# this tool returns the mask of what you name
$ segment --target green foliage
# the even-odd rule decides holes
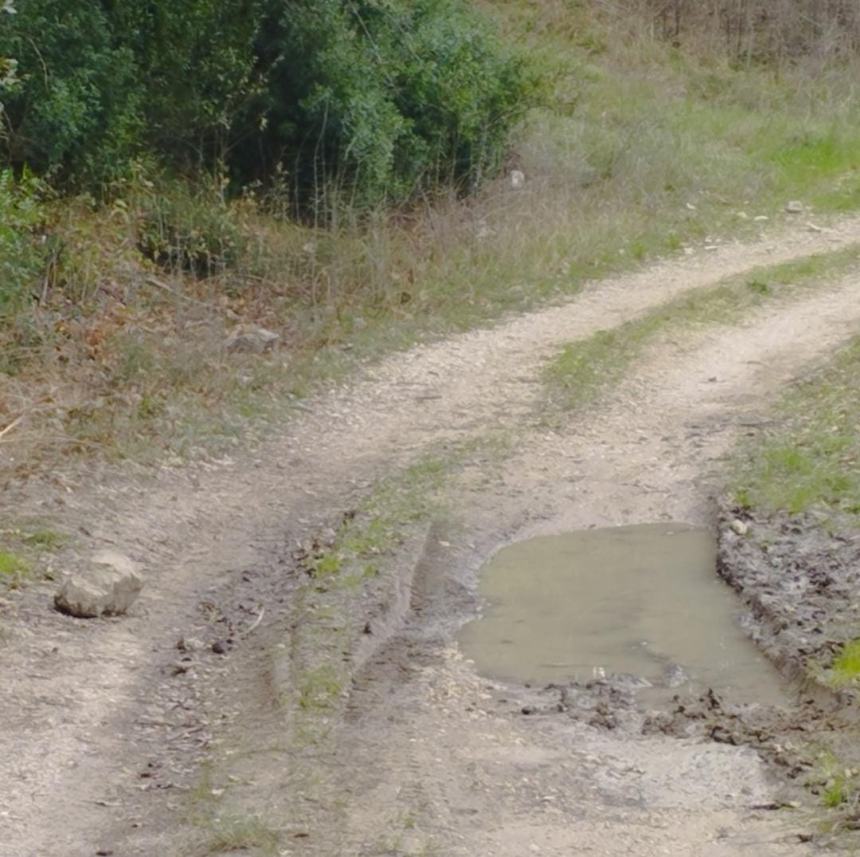
[[[243,119],[247,129],[232,155],[232,162],[243,179],[271,176],[279,169],[291,174],[292,186],[299,201],[307,201],[333,185],[353,203],[366,204],[402,199],[442,181],[469,189],[500,162],[511,126],[524,112],[531,88],[522,62],[500,44],[485,20],[460,0],[419,0],[415,2],[367,0],[298,0],[285,6],[261,31],[257,52],[270,67],[265,84]],[[253,126],[262,130],[256,135],[250,133]]]
[[[833,662],[831,675],[833,684],[837,686],[855,685],[860,677],[860,640],[854,640],[845,644]]]
[[[860,367],[860,339],[855,339],[825,369],[810,380],[799,385],[786,396],[780,408],[786,424],[751,446],[742,458],[743,471],[737,478],[736,497],[748,507],[766,511],[783,510],[793,514],[803,513],[815,507],[837,516],[859,517],[860,513],[860,389],[855,381]]]
[[[522,63],[500,44],[485,20],[463,0],[191,0],[178,4],[162,0],[142,4],[134,0],[22,0],[17,13],[0,18],[0,80],[5,82],[5,126],[0,161],[78,183],[102,183],[124,176],[136,155],[152,153],[159,162],[181,169],[212,170],[225,164],[239,181],[287,179],[298,204],[314,202],[333,189],[352,203],[368,204],[401,199],[441,181],[469,189],[501,161],[511,125],[523,114],[529,88]]]
[[[138,72],[137,84],[145,99],[142,110],[146,123],[143,139],[162,158],[182,167],[210,167],[225,159],[235,134],[254,133],[255,129],[234,126],[236,113],[259,84],[254,41],[260,27],[265,3],[261,0],[184,0],[180,3],[165,0],[143,3],[138,0],[114,0],[109,5],[111,26],[115,35],[134,55]],[[281,3],[268,0],[274,7]]]
[[[0,56],[15,59],[18,82],[6,90],[3,114],[5,132],[1,140],[0,159],[18,170],[25,165],[40,173],[99,182],[113,178],[126,162],[138,136],[138,92],[135,87],[135,67],[130,49],[117,45],[107,17],[100,4],[85,0],[24,0],[18,4],[17,13],[0,17]]]
[[[29,564],[26,560],[14,553],[8,551],[0,550],[0,584],[5,584],[10,588],[19,588],[22,584],[25,577],[30,573],[31,569]]]
[[[21,181],[16,181],[9,170],[0,172],[0,320],[16,311],[26,299],[31,289],[35,287],[38,275],[44,264],[45,249],[38,242],[37,231],[43,224],[45,216],[44,208],[40,199],[42,188],[40,182],[26,174]]]

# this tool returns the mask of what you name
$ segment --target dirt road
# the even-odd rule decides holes
[[[801,228],[757,244],[737,245],[592,286],[568,303],[394,357],[317,400],[279,436],[249,453],[202,468],[132,478],[118,473],[86,474],[23,490],[5,500],[18,513],[49,513],[84,529],[75,550],[107,545],[124,549],[147,568],[147,589],[133,617],[83,624],[48,611],[46,588],[14,594],[3,607],[4,655],[0,668],[0,778],[6,798],[0,811],[0,856],[77,857],[81,855],[192,855],[210,853],[515,855],[806,854],[804,821],[752,808],[772,803],[780,788],[751,749],[604,729],[550,713],[538,691],[489,683],[458,655],[451,633],[476,609],[475,571],[491,551],[512,539],[576,528],[664,519],[707,524],[720,461],[741,430],[758,421],[781,388],[860,329],[857,279],[830,283],[732,326],[656,344],[631,376],[596,408],[556,429],[545,427],[540,369],[561,344],[634,317],[690,289],[708,286],[727,275],[860,242],[860,218],[821,234]],[[295,588],[302,583],[290,559],[295,543],[329,526],[379,478],[440,445],[502,431],[514,440],[510,453],[487,474],[472,461],[450,487],[448,529],[431,537],[418,572],[406,622],[358,673],[344,721],[328,724],[325,740],[296,745],[284,739],[283,715],[273,698],[272,672]],[[196,653],[183,663],[175,646],[181,637]],[[225,640],[228,655],[213,654],[209,644]]]

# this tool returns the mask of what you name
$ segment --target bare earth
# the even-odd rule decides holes
[[[192,817],[202,789],[228,812],[258,817],[281,835],[272,853],[327,855],[702,855],[803,855],[816,850],[800,840],[806,820],[753,809],[774,801],[782,788],[751,749],[606,730],[560,717],[521,715],[533,691],[499,686],[477,675],[451,642],[457,624],[475,610],[475,571],[490,552],[510,540],[584,527],[666,520],[708,524],[722,458],[742,431],[752,431],[780,390],[860,330],[860,284],[854,278],[831,283],[735,324],[661,342],[599,407],[552,428],[542,418],[541,368],[563,343],[622,323],[684,292],[754,268],[860,242],[860,218],[817,234],[801,226],[756,244],[740,244],[590,286],[570,302],[389,358],[350,385],[319,397],[277,437],[235,459],[155,474],[79,473],[6,492],[7,515],[38,514],[82,529],[68,561],[92,547],[118,547],[146,567],[146,589],[130,617],[78,622],[49,610],[49,588],[34,587],[0,602],[3,656],[0,660],[0,856],[49,857],[238,854],[240,842],[217,842]],[[271,680],[272,650],[290,631],[282,625],[297,581],[289,554],[297,542],[333,523],[377,479],[445,443],[483,437],[499,431],[513,439],[512,452],[483,473],[479,460],[468,465],[450,490],[450,535],[433,537],[405,624],[358,674],[345,718],[319,747],[299,752],[282,739]],[[179,638],[202,641],[190,667],[177,664]],[[227,655],[212,654],[211,642],[230,639]]]

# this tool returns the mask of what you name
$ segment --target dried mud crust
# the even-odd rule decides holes
[[[803,782],[816,795],[822,794],[828,781],[821,771],[822,756],[833,758],[847,772],[860,764],[858,690],[848,687],[838,688],[828,677],[828,668],[844,643],[858,638],[860,623],[860,532],[847,523],[836,529],[815,515],[764,514],[740,509],[723,500],[719,512],[718,571],[749,608],[747,628],[761,649],[798,688],[798,705],[773,717],[762,711],[730,718],[716,717],[717,740],[742,741],[761,750],[765,757],[784,767],[789,776]],[[850,799],[830,819],[836,829],[860,828],[860,807]],[[674,717],[657,721],[658,728],[681,728],[692,714],[679,708]],[[720,705],[694,709],[692,716],[710,722]]]
[[[735,508],[725,502],[720,508],[718,572],[739,594],[751,609],[750,631],[758,644],[787,676],[815,683],[844,643],[856,638],[860,632],[860,531],[852,531],[845,525],[840,531],[824,527],[821,520],[811,515],[795,516],[780,513],[769,516]],[[848,704],[855,696],[845,690],[838,701]],[[742,536],[732,528],[732,523],[739,520],[744,523]]]

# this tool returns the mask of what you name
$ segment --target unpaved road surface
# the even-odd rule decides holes
[[[8,509],[55,518],[81,528],[75,550],[105,546],[122,548],[147,569],[147,587],[132,617],[83,624],[49,611],[47,588],[13,594],[0,609],[4,632],[0,708],[0,855],[7,857],[202,855],[207,853],[517,855],[799,855],[812,853],[806,818],[753,809],[777,801],[783,787],[751,749],[606,729],[533,706],[534,689],[501,686],[477,675],[451,642],[458,624],[475,613],[475,572],[493,549],[513,539],[583,527],[668,520],[708,524],[721,460],[741,432],[753,430],[778,392],[860,329],[860,283],[850,277],[767,307],[741,324],[659,342],[626,381],[589,412],[547,427],[539,370],[563,343],[626,321],[692,288],[706,287],[724,276],[860,242],[860,218],[821,234],[801,229],[756,244],[739,245],[595,285],[568,303],[393,357],[353,384],[310,403],[306,412],[258,450],[204,467],[137,477],[107,472],[80,474],[7,492]],[[450,489],[447,532],[430,539],[403,625],[357,674],[344,720],[329,724],[325,740],[298,748],[281,737],[286,728],[273,695],[273,649],[291,632],[285,621],[298,580],[290,558],[294,544],[338,520],[377,478],[442,445],[502,431],[514,441],[504,461],[468,463]],[[203,799],[215,802],[215,820],[233,835],[214,835],[194,817]],[[181,637],[195,653],[181,662],[175,645]]]

